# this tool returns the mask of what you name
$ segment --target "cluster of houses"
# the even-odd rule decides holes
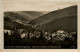
[[[29,39],[33,38],[37,38],[41,37],[41,33],[42,35],[45,39],[49,41],[50,40],[55,41],[53,40],[61,41],[59,40],[64,41],[66,37],[67,38],[70,38],[72,40],[76,39],[72,36],[72,34],[76,34],[76,32],[74,32],[68,33],[62,30],[59,30],[55,32],[51,33],[42,31],[42,32],[39,31],[29,32],[24,29],[16,29],[18,30],[13,31],[15,30],[4,30],[5,35],[7,32],[9,36],[10,35],[13,35],[13,33],[16,33],[16,35],[19,34],[18,37],[23,38],[31,38]]]

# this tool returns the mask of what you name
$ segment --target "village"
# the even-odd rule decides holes
[[[63,43],[62,42],[64,42],[64,45],[68,44],[67,45],[74,45],[77,38],[76,38],[77,36],[76,36],[76,32],[71,32],[69,33],[63,30],[58,30],[56,32],[50,33],[49,32],[46,32],[44,30],[36,30],[36,28],[33,28],[33,30],[29,31],[25,29],[20,29],[15,27],[15,30],[7,30],[7,29],[4,30],[4,36],[5,38],[4,39],[5,41],[4,42],[6,43],[3,45],[10,46],[11,45],[11,46],[16,46],[17,45],[17,46],[20,46],[21,45],[22,46],[23,45],[24,46],[25,45],[25,46],[29,46],[30,45],[31,46],[31,45],[39,46],[39,45],[43,45],[44,46],[44,45],[63,45]],[[68,41],[68,43],[66,43]],[[58,43],[58,42],[60,42]],[[74,40],[75,40],[75,41]],[[65,42],[64,41],[65,41]],[[66,44],[65,43],[66,43]],[[73,43],[73,44],[72,44]]]

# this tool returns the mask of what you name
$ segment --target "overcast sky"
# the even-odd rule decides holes
[[[4,0],[4,11],[52,11],[56,10],[60,8],[60,9],[74,5],[76,5],[76,2],[71,2],[67,1],[69,2],[65,1],[67,2],[54,1],[50,0],[51,1],[45,0]]]

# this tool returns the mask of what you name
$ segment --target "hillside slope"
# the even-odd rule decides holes
[[[77,15],[77,6],[72,6],[62,9],[54,11],[51,12],[42,16],[40,16],[40,17],[35,19],[30,22],[30,24],[37,25],[35,24],[40,24],[38,25],[43,24],[44,24],[54,20],[60,18],[64,17],[69,16]]]
[[[24,17],[15,13],[9,12],[4,12],[4,18],[9,18],[11,20],[22,24],[23,22],[28,23],[29,21],[29,19],[28,18],[24,18]]]
[[[69,32],[77,32],[77,16],[75,15],[76,16],[72,16],[60,18],[50,22],[37,27],[38,29],[43,30],[50,32],[53,32],[59,30],[63,30]]]

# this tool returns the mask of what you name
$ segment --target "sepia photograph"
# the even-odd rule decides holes
[[[4,49],[77,49],[77,38],[78,34],[77,29],[77,3],[75,2],[60,2],[44,1],[40,2],[38,1],[34,2],[36,1],[28,1],[28,2],[24,0],[8,0],[10,1],[5,0],[4,5],[4,13],[3,11],[4,16],[3,17],[4,27],[3,31],[4,30],[3,34],[4,38]]]

